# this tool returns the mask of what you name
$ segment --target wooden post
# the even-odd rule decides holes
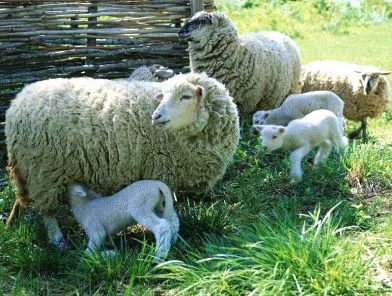
[[[192,17],[195,13],[196,13],[200,11],[204,10],[204,5],[203,0],[190,0],[191,12]]]
[[[88,7],[88,13],[95,13],[98,11],[97,2],[95,1],[91,1],[90,5]],[[87,38],[87,45],[88,47],[92,46],[96,46],[96,39],[94,38]],[[95,23],[89,23],[87,27],[93,29],[97,27],[97,24]],[[96,22],[97,21],[97,17],[90,17],[89,16],[88,21],[92,22]]]

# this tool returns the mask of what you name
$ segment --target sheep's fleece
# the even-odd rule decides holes
[[[6,113],[6,135],[10,170],[17,189],[17,199],[22,203],[32,201],[37,210],[43,214],[54,214],[63,198],[67,185],[74,183],[84,184],[87,188],[105,195],[113,194],[131,182],[143,179],[154,179],[163,181],[175,190],[201,193],[212,187],[223,174],[235,151],[239,138],[238,112],[236,107],[224,86],[214,79],[202,74],[191,73],[186,75],[178,75],[162,83],[146,82],[115,81],[88,78],[54,79],[37,82],[25,87],[12,102]],[[163,88],[180,87],[184,82],[202,86],[206,91],[206,97],[200,101],[198,114],[194,123],[175,133],[151,124],[151,115],[158,104],[153,97]]]
[[[179,37],[189,42],[190,63],[192,71],[201,72],[205,71],[208,75],[217,79],[226,85],[241,112],[252,113],[261,109],[271,109],[277,107],[290,93],[300,93],[300,57],[299,50],[291,38],[278,32],[262,32],[243,35],[239,35],[237,30],[231,20],[220,12],[207,13],[203,11],[196,14],[184,24],[178,33]]]
[[[337,94],[345,103],[343,113],[346,118],[350,120],[359,121],[367,117],[376,118],[381,113],[386,110],[389,99],[389,84],[387,78],[383,75],[376,76],[378,83],[373,85],[373,89],[368,93],[366,93],[366,88],[364,84],[364,78],[368,73],[371,77],[371,73],[380,73],[381,70],[373,66],[366,66],[346,63],[340,61],[327,60],[312,62],[303,66],[301,77],[302,87],[303,92],[319,90],[328,90]]]

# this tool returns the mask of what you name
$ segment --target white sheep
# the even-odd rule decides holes
[[[174,71],[168,68],[158,64],[154,64],[150,66],[141,66],[135,69],[128,78],[128,80],[139,81],[143,81],[160,82],[168,79],[174,76],[175,75]]]
[[[343,111],[344,107],[344,103],[335,93],[328,91],[314,91],[301,94],[295,94],[288,96],[278,108],[270,110],[261,110],[256,112],[253,116],[253,125],[266,125],[270,124],[286,126],[292,120],[301,118],[315,110],[322,109],[330,110],[332,112],[338,117],[342,129],[344,125]]]
[[[89,239],[88,243],[88,247],[85,252],[89,255],[94,251],[99,249],[108,235],[116,234],[127,226],[131,225],[137,222],[153,232],[156,240],[156,248],[154,261],[158,261],[167,256],[171,243],[175,242],[177,238],[179,229],[179,220],[173,206],[173,200],[171,192],[167,185],[162,182],[153,180],[142,180],[133,183],[120,191],[110,196],[102,197],[96,197],[94,192],[89,192],[86,188],[79,184],[73,184],[68,187],[67,193],[71,206],[72,211],[76,219],[82,226]]]
[[[113,194],[132,182],[143,179],[161,180],[179,193],[179,199],[184,192],[203,193],[210,189],[223,175],[235,152],[239,138],[239,122],[237,109],[224,85],[204,74],[192,73],[184,75],[178,75],[162,83],[120,80],[115,81],[89,78],[54,79],[37,82],[23,88],[6,112],[6,124],[5,129],[10,173],[15,181],[17,204],[32,202],[33,206],[43,215],[50,242],[62,248],[65,243],[55,215],[63,199],[67,185],[75,183],[83,184],[91,190],[107,195]],[[165,122],[151,121],[151,117],[155,109],[160,110],[164,104],[173,116]],[[165,98],[160,104],[153,98],[161,92]]]
[[[290,161],[290,174],[294,182],[298,182],[302,181],[303,171],[301,167],[302,159],[316,146],[320,146],[314,160],[315,165],[321,161],[328,157],[333,147],[343,148],[347,146],[347,138],[343,136],[337,116],[329,110],[320,109],[312,112],[300,119],[296,119],[290,122],[286,127],[278,125],[255,125],[254,128],[259,132],[262,139],[261,144],[264,151],[268,153],[282,147],[291,150]]]
[[[275,108],[290,94],[300,92],[300,67],[301,67],[299,50],[292,39],[280,32],[263,32],[240,35],[231,20],[221,12],[208,13],[202,10],[185,22],[178,34],[180,38],[188,41],[189,47],[190,66],[192,71],[201,72],[205,71],[210,76],[215,78],[224,84],[228,88],[240,111],[250,114],[257,110]]]
[[[301,78],[302,88],[303,92],[319,90],[327,90],[335,93],[345,102],[343,113],[347,119],[361,122],[361,127],[350,134],[349,138],[354,138],[362,134],[363,139],[367,140],[367,118],[377,118],[382,112],[386,110],[389,99],[389,83],[385,76],[391,73],[388,71],[383,71],[373,66],[368,66],[352,64],[344,62],[331,60],[315,61],[303,66]]]

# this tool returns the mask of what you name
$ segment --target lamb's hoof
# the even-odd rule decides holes
[[[101,251],[100,254],[102,258],[112,258],[118,255],[118,254],[119,253],[114,250],[104,250],[106,251]]]
[[[54,243],[51,244],[55,245],[58,248],[60,252],[64,252],[68,250],[68,246],[65,241],[64,238],[62,238],[60,239]]]
[[[297,184],[301,182],[302,182],[302,177],[296,177],[292,176],[291,183],[293,184]]]

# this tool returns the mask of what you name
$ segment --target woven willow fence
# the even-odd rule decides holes
[[[0,122],[4,121],[9,102],[25,84],[44,79],[59,77],[89,76],[104,78],[117,78],[128,77],[132,70],[141,65],[162,64],[178,72],[189,64],[188,55],[186,51],[187,44],[177,39],[177,33],[182,21],[201,9],[213,10],[213,0],[137,0],[119,1],[49,1],[45,0],[35,1],[0,0]],[[2,131],[0,144],[4,144],[4,136]]]

